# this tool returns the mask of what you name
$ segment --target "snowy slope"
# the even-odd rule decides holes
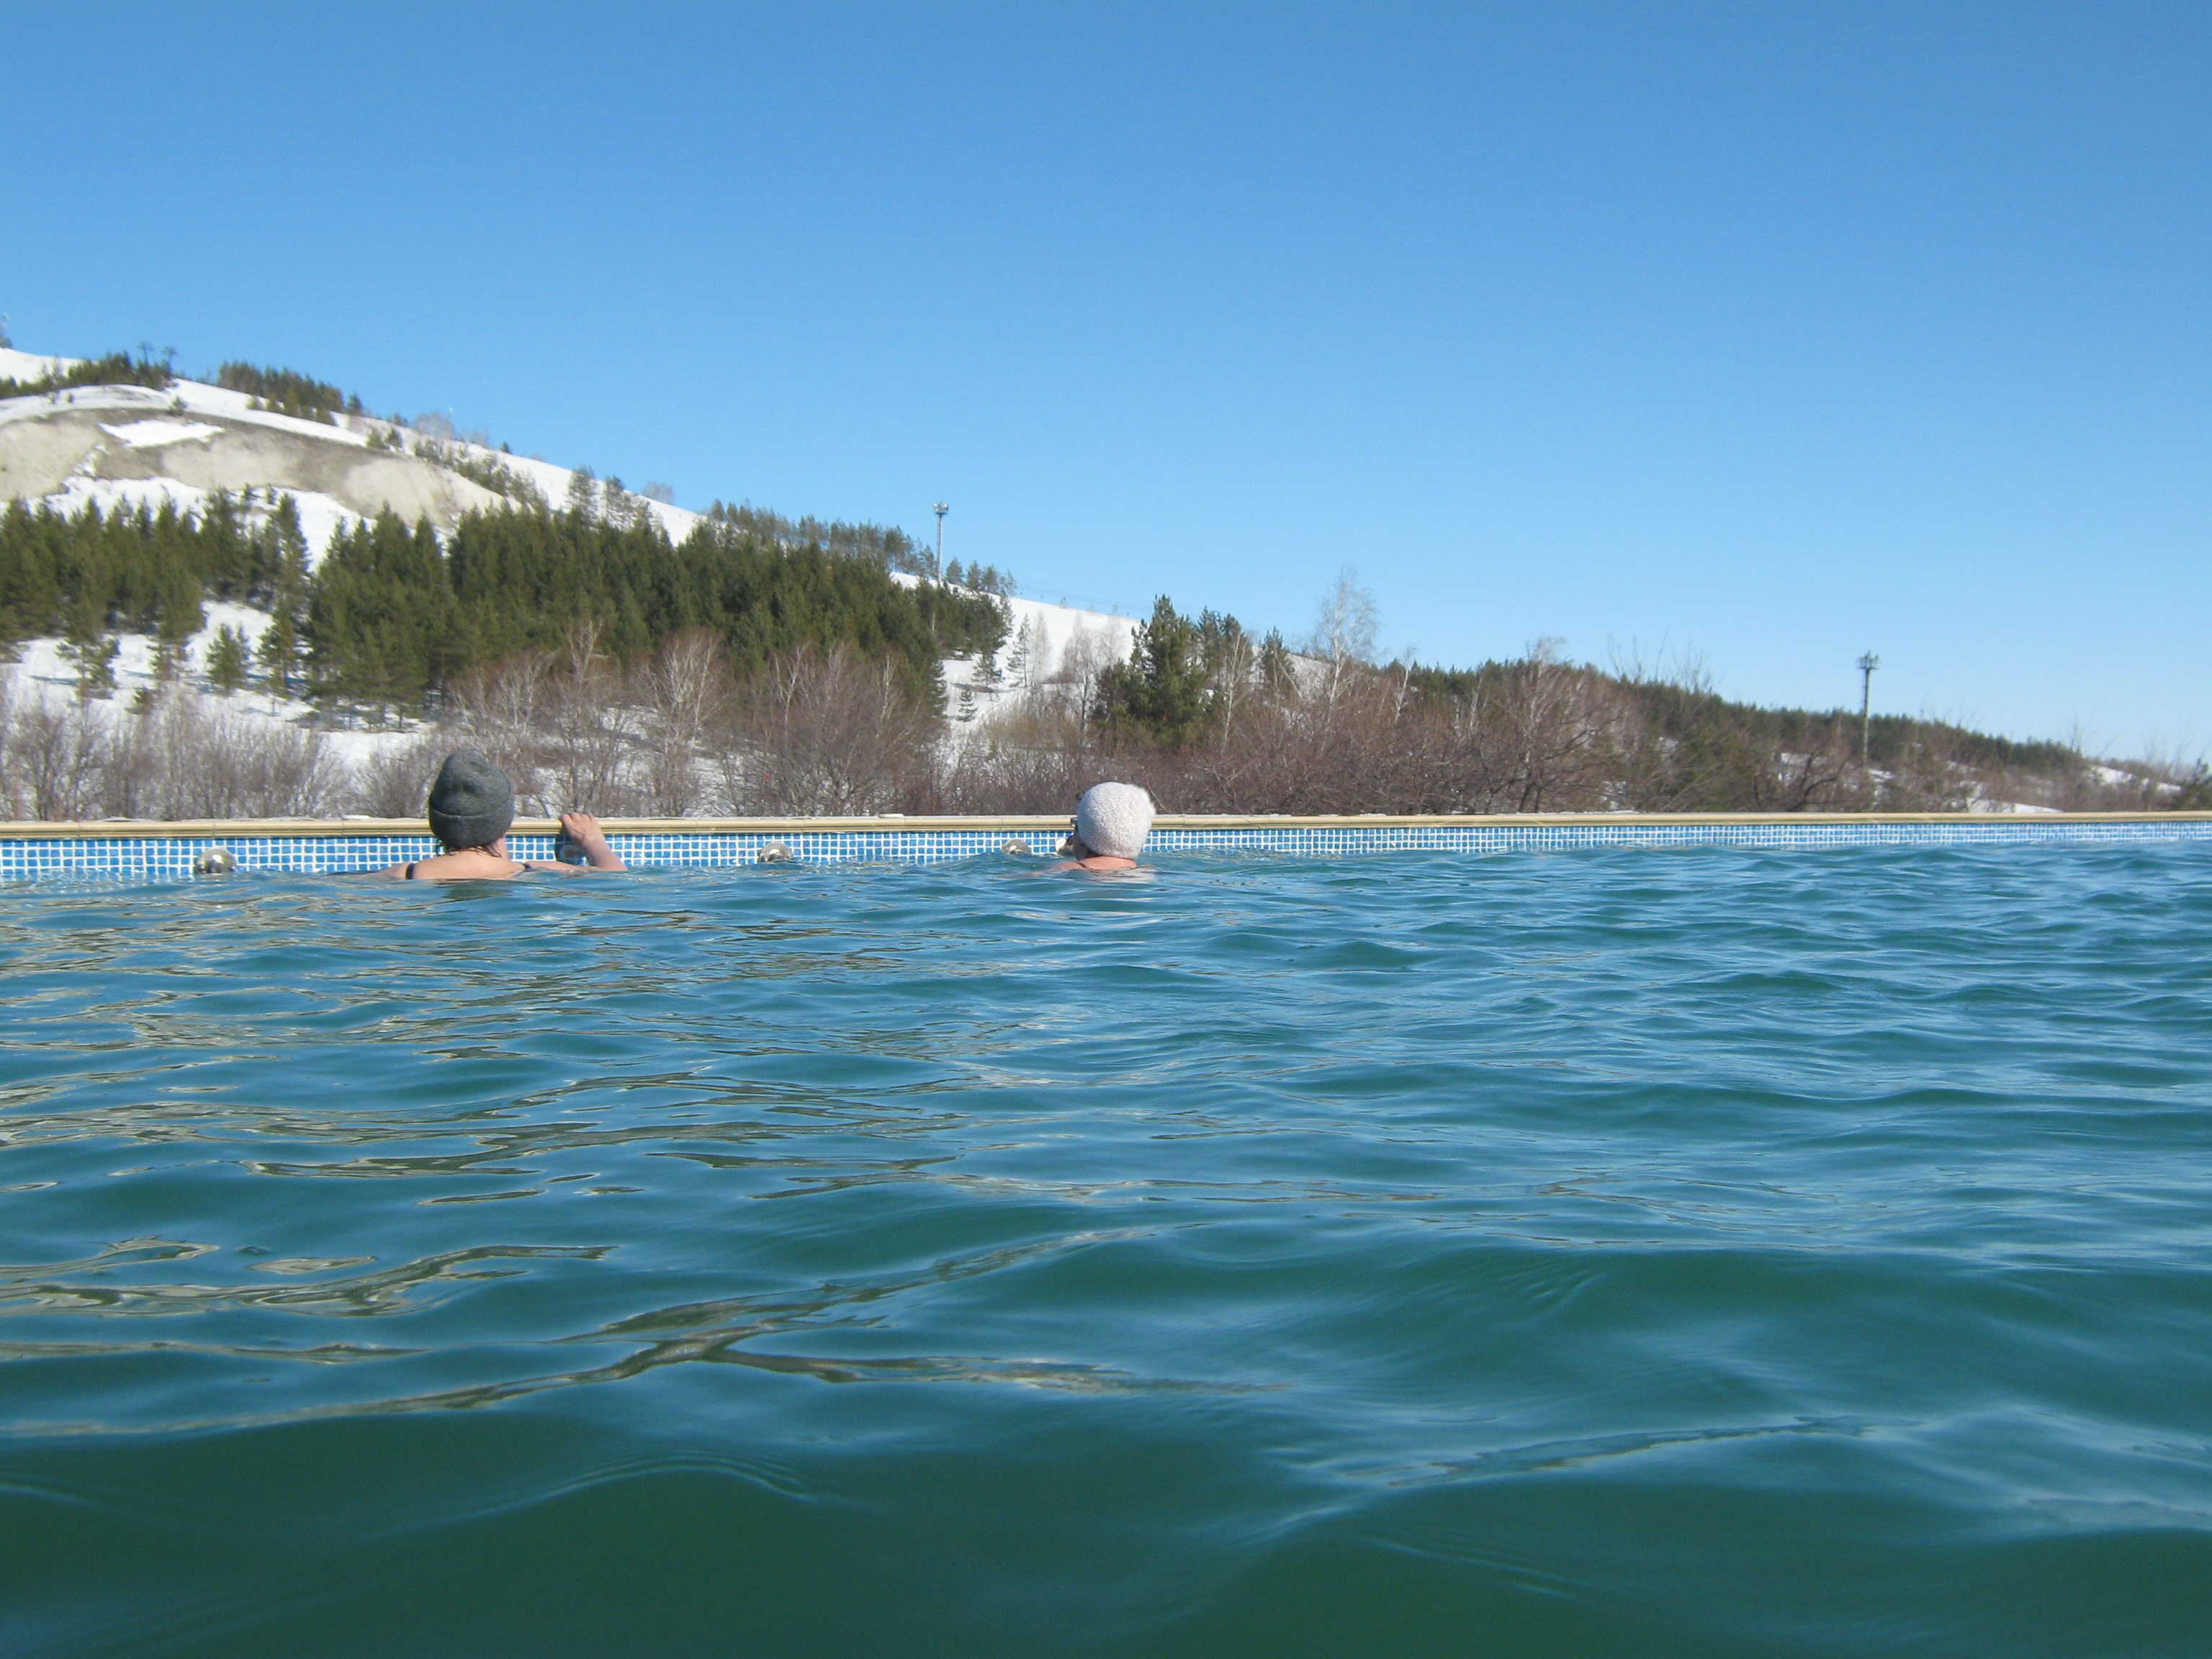
[[[103,509],[173,501],[181,511],[201,511],[215,491],[280,490],[294,497],[315,561],[337,531],[389,507],[410,520],[422,515],[448,529],[468,510],[497,506],[501,497],[416,452],[421,434],[369,416],[338,414],[334,425],[252,408],[249,394],[180,379],[162,391],[131,386],[78,388],[0,400],[0,500],[21,498],[69,514],[95,501]],[[1079,676],[1127,655],[1137,623],[1119,616],[1014,597],[1001,672],[1012,666],[1013,632],[1027,628],[1027,665],[994,687],[982,684],[974,659],[949,659],[945,665],[949,702],[966,685],[983,720],[1057,676]],[[52,640],[27,642],[9,674],[19,691],[39,698],[70,696],[75,676]],[[449,441],[445,451],[506,468],[557,507],[568,498],[575,473],[551,463]],[[270,618],[243,606],[210,605],[206,627],[190,646],[190,674],[202,674],[215,629],[228,623],[254,640]],[[120,697],[151,684],[152,641],[125,635],[117,667]],[[0,349],[0,377],[27,383],[70,367],[74,360]],[[227,706],[287,721],[312,719],[307,704],[240,692]],[[404,732],[339,732],[332,735],[352,760],[408,738]],[[678,540],[701,521],[701,515],[666,503],[635,499]],[[905,586],[923,579],[892,573]]]
[[[32,382],[73,366],[77,360],[42,356],[0,347],[0,379]]]

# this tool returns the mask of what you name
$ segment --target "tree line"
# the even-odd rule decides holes
[[[2073,810],[2212,807],[2212,778],[2203,765],[2143,762],[2107,769],[2066,744],[2021,744],[1936,721],[1885,715],[1863,725],[1855,712],[1759,708],[1723,698],[1695,666],[1660,673],[1631,663],[1611,672],[1563,660],[1547,643],[1518,659],[1457,670],[1373,659],[1371,617],[1341,592],[1324,605],[1322,625],[1294,652],[1277,633],[1255,641],[1235,617],[1206,611],[1192,619],[1160,597],[1123,661],[1066,662],[944,759],[912,767],[911,811],[1056,811],[1085,779],[1111,775],[1144,784],[1176,811],[1252,813],[1787,812],[1822,810],[1963,811],[1982,799]]]
[[[709,519],[675,544],[649,513],[612,522],[592,513],[515,507],[467,514],[443,538],[425,519],[410,526],[390,513],[339,529],[313,568],[291,500],[240,496],[218,493],[200,514],[149,504],[107,512],[91,503],[68,515],[15,501],[0,516],[0,643],[58,635],[95,693],[101,653],[112,662],[117,632],[145,632],[172,654],[203,627],[207,599],[238,600],[272,614],[253,653],[276,690],[303,693],[331,712],[418,714],[435,710],[460,676],[521,653],[553,648],[588,626],[604,653],[619,661],[647,655],[672,635],[702,629],[716,637],[734,671],[744,673],[780,650],[842,645],[884,663],[915,697],[939,696],[940,658],[993,652],[1006,632],[1005,611],[994,598],[939,584],[902,585],[872,558],[833,552],[814,542],[787,548],[741,522]]]
[[[2132,765],[2119,777],[2064,745],[2015,745],[1937,723],[1894,720],[1870,729],[1865,763],[1851,714],[1754,709],[1719,698],[1692,673],[1604,672],[1540,647],[1518,659],[1448,672],[1250,636],[1230,617],[1186,618],[1162,602],[1125,660],[1112,660],[1096,638],[1064,652],[1048,676],[1018,678],[988,720],[948,726],[940,691],[917,683],[897,652],[867,656],[851,640],[755,635],[749,662],[736,663],[722,633],[689,627],[624,659],[589,605],[556,644],[527,643],[453,672],[434,722],[353,768],[344,765],[317,726],[266,720],[168,681],[122,710],[102,701],[9,700],[0,677],[0,816],[262,816],[345,811],[413,818],[442,753],[461,743],[483,749],[507,769],[532,812],[580,806],[616,816],[1064,812],[1084,787],[1105,776],[1145,784],[1170,811],[1264,813],[1962,810],[1978,797],[2069,809],[2212,806],[2212,780],[2203,769]],[[394,524],[385,552],[422,564],[421,592],[439,599],[426,565],[434,546]],[[217,636],[205,665],[210,683],[237,678],[244,641]]]
[[[84,360],[30,381],[0,377],[0,398],[50,393],[70,388],[101,386],[132,385],[165,391],[176,378],[173,369],[174,349],[165,350],[157,359],[149,345],[135,356],[128,351],[109,353],[95,359]]]
[[[358,394],[346,394],[337,386],[288,368],[264,368],[240,362],[225,362],[217,371],[216,385],[249,394],[252,406],[298,417],[330,422],[336,412],[364,413],[364,406]]]

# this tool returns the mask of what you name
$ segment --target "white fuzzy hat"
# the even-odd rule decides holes
[[[1076,813],[1077,836],[1093,854],[1133,859],[1140,855],[1156,813],[1149,793],[1138,787],[1118,782],[1103,782],[1091,787],[1081,798]]]

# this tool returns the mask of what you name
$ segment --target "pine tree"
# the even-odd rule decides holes
[[[272,696],[291,695],[302,660],[298,623],[289,609],[277,611],[260,637],[255,654],[267,678]]]
[[[346,702],[413,707],[465,662],[457,611],[437,534],[425,518],[410,529],[388,509],[374,521],[337,534],[310,586],[304,637],[309,648],[310,691],[317,698]]]
[[[245,684],[247,675],[247,649],[244,635],[227,623],[217,629],[209,646],[206,667],[208,681],[222,695],[228,696]]]
[[[86,595],[72,609],[58,653],[76,668],[77,696],[80,702],[113,694],[117,684],[114,664],[119,651],[119,641],[106,629],[105,619]]]
[[[1030,683],[1033,639],[1030,620],[1025,617],[1014,635],[1006,661],[1006,678],[1015,690],[1027,690]]]
[[[10,501],[0,519],[0,642],[45,635],[59,626],[63,596],[58,565],[62,520],[49,508],[42,507],[35,516],[20,496]]]
[[[170,563],[158,575],[155,674],[157,681],[166,683],[178,678],[186,665],[190,641],[204,623],[202,581],[197,574],[179,563]]]
[[[1212,712],[1207,666],[1198,628],[1176,612],[1168,596],[1158,597],[1152,618],[1139,626],[1127,663],[1110,665],[1100,677],[1100,712],[1115,723],[1135,727],[1171,744],[1184,742],[1195,734]]]

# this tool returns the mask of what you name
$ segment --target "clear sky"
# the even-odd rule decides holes
[[[1345,563],[1376,592],[1387,647],[1463,665],[1558,635],[1571,657],[1696,653],[1732,696],[1826,707],[1856,701],[1856,655],[1880,651],[1876,706],[2123,750],[2212,744],[2212,7],[1999,4],[608,7],[0,5],[0,301],[20,349],[82,355],[151,341],[193,373],[231,356],[292,366],[358,390],[378,411],[443,410],[524,452],[710,499],[927,528],[949,501],[947,554],[1007,567],[1031,594],[1144,608],[1158,592],[1297,635]]]

